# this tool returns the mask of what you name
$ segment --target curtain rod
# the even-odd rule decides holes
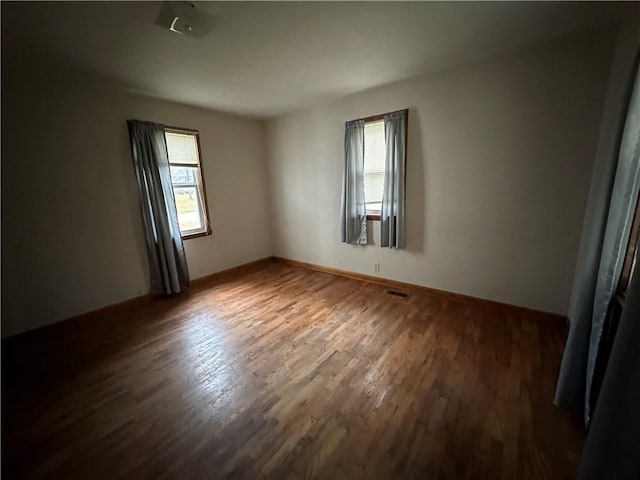
[[[359,121],[370,122],[384,119],[384,116],[389,114],[403,112],[407,115],[408,115],[409,108],[401,110],[395,111],[379,114],[367,117],[357,119],[346,122],[344,123],[350,123],[355,121]]]

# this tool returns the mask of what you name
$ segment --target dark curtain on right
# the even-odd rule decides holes
[[[597,392],[599,386],[593,382],[597,364],[608,360],[598,355],[603,352],[601,345],[607,315],[610,310],[622,270],[627,250],[640,188],[640,75],[636,61],[631,92],[616,159],[612,159],[608,168],[612,173],[601,180],[608,185],[603,185],[599,194],[599,218],[591,225],[585,227],[598,242],[592,242],[593,251],[586,260],[590,274],[586,281],[580,281],[576,302],[570,309],[569,315],[571,322],[568,339],[565,347],[554,400],[557,405],[564,406],[582,403],[585,423],[590,424],[591,410],[597,399],[592,397],[592,393]]]
[[[603,381],[599,397],[592,418],[589,431],[581,459],[577,480],[640,480],[640,274],[635,274],[627,294],[625,304]]]

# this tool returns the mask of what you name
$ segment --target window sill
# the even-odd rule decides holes
[[[365,218],[369,221],[380,221],[381,217],[380,218],[380,214],[368,214]]]
[[[182,241],[187,240],[195,238],[203,237],[207,236],[212,235],[212,231],[210,230],[206,230],[208,231],[184,235],[182,237]]]

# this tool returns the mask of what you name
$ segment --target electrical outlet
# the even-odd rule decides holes
[[[377,262],[373,264],[373,271],[375,272],[379,272],[380,270],[380,264],[381,263]]]

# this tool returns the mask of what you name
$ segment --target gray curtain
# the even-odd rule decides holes
[[[381,246],[392,248],[405,248],[405,167],[406,111],[400,111],[385,115],[384,120],[385,125],[386,157],[385,175],[381,213]]]
[[[594,289],[586,281],[584,291],[579,292],[577,315],[571,318],[571,327],[563,358],[556,392],[555,403],[560,405],[574,403],[577,398],[583,398],[585,423],[589,423],[591,416],[591,393],[593,376],[605,319],[619,279],[624,260],[640,185],[640,79],[637,68],[628,110],[626,117],[612,186],[603,191],[611,191],[609,199],[602,199],[603,204],[608,205],[600,258],[591,258],[598,266]]]
[[[151,293],[171,294],[178,293],[190,283],[185,253],[179,227],[170,173],[164,126],[158,124],[134,120],[129,120],[128,124],[135,170],[145,232],[150,270],[150,281]]]
[[[638,412],[640,400],[640,275],[636,273],[627,292],[625,304],[613,345],[598,401],[596,405],[583,451],[577,476],[578,480],[637,480],[640,476],[640,416]]]
[[[364,183],[364,119],[345,123],[345,140],[344,147],[345,151],[341,211],[341,241],[350,244],[367,244],[366,206],[365,202]]]

